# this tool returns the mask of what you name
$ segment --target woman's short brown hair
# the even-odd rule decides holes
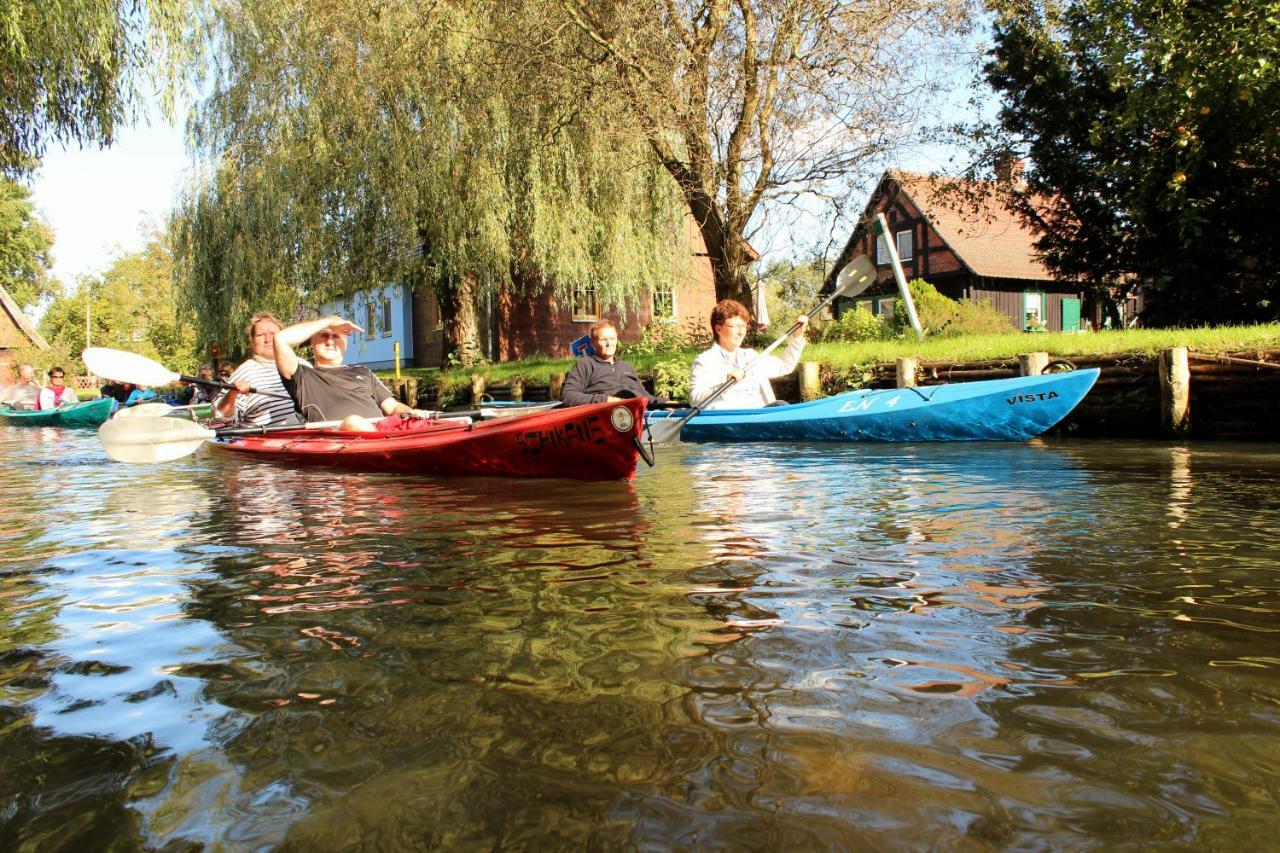
[[[714,336],[716,327],[725,323],[729,320],[735,318],[742,319],[745,323],[750,324],[750,315],[747,309],[738,301],[731,299],[723,299],[716,304],[711,314],[711,330]]]
[[[257,324],[262,321],[268,320],[276,324],[278,327],[283,328],[283,323],[271,313],[267,312],[260,312],[254,314],[247,325],[245,330],[248,337],[252,340]]]

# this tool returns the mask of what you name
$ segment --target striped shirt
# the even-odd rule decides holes
[[[279,395],[285,399],[268,398],[258,394],[239,394],[235,401],[237,422],[257,426],[275,424],[302,423],[293,402],[284,388],[275,362],[264,362],[252,357],[236,368],[228,381],[232,384],[242,381],[248,382],[255,390]],[[223,391],[215,399],[215,407],[220,404],[229,392]]]

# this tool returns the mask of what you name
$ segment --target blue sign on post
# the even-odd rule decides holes
[[[591,344],[589,335],[585,335],[571,342],[571,351],[574,356],[578,357],[594,355],[595,351]]]

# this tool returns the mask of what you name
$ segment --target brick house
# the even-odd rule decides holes
[[[683,275],[672,276],[678,283],[656,282],[629,311],[601,301],[592,286],[581,286],[570,300],[558,299],[550,286],[536,296],[502,293],[486,298],[479,311],[482,353],[493,361],[517,360],[537,354],[559,357],[569,356],[571,342],[587,334],[596,321],[607,318],[617,323],[622,343],[638,341],[646,328],[655,322],[665,322],[684,332],[705,328],[716,301],[712,266],[693,218],[686,217],[687,246],[694,247],[678,261],[689,264]],[[379,369],[392,367],[394,343],[399,343],[402,363],[428,367],[440,366],[443,352],[443,331],[437,300],[431,295],[413,294],[406,288],[396,285],[362,292],[326,307],[366,327],[367,333],[354,335],[346,361]]]
[[[0,285],[0,384],[7,386],[13,383],[16,379],[13,362],[13,350],[33,345],[42,350],[47,350],[49,346],[36,329],[25,316],[6,290]]]
[[[860,220],[833,269],[838,270],[854,256],[865,253],[877,263],[878,283],[858,301],[877,314],[890,313],[897,294],[885,246],[873,246],[867,224],[877,212],[884,212],[899,251],[906,279],[923,278],[951,299],[987,300],[1018,329],[1026,329],[1029,314],[1041,320],[1048,331],[1081,330],[1083,293],[1076,283],[1057,281],[1036,257],[1034,234],[1024,226],[1018,216],[997,202],[993,188],[967,186],[958,180],[891,170],[883,175]]]

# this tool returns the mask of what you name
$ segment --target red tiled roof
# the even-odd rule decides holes
[[[959,179],[892,171],[885,176],[897,181],[902,189],[964,265],[979,277],[1053,281],[1053,276],[1037,258],[1034,246],[1036,235],[1023,224],[1019,216],[999,202],[994,186],[963,181]]]

